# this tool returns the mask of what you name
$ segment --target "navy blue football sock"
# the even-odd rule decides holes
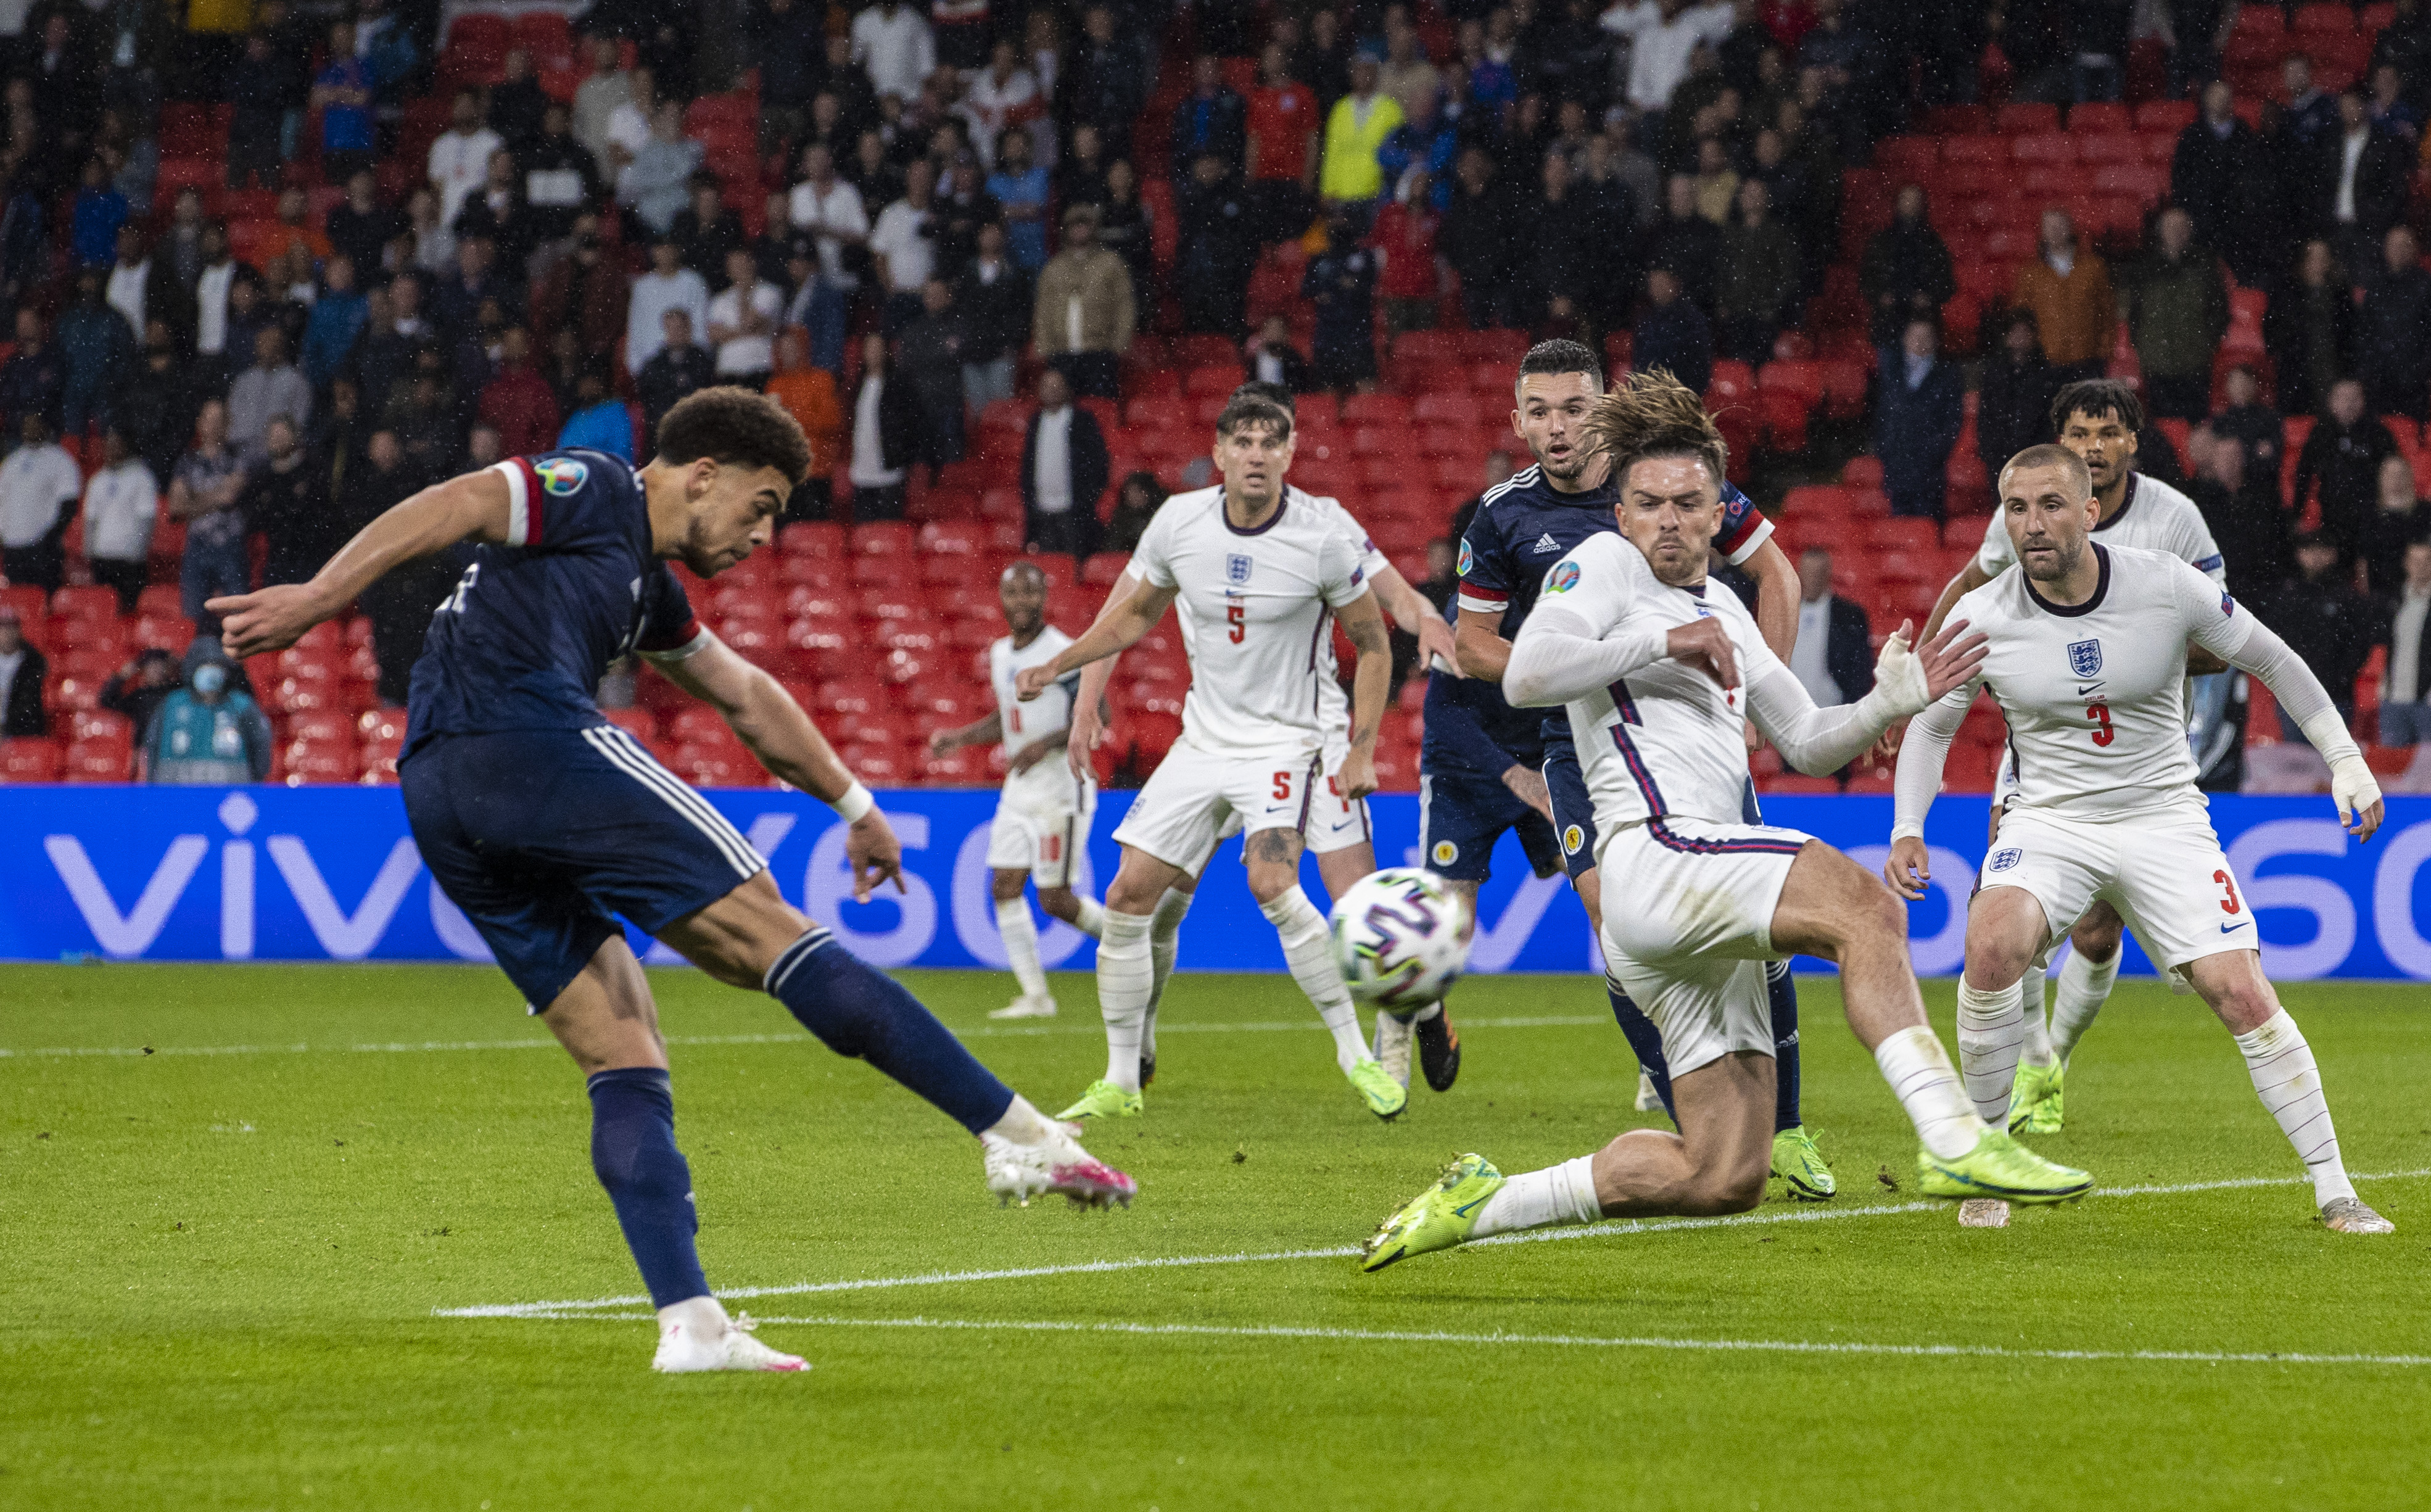
[[[1621,1030],[1653,1085],[1668,1115],[1672,1116],[1676,1126],[1676,1113],[1673,1109],[1669,1076],[1659,1030],[1627,995],[1619,990],[1607,979],[1607,992],[1614,1013]]]
[[[1776,1082],[1776,1133],[1801,1126],[1802,1119],[1801,1105],[1801,1070],[1797,992],[1789,972],[1787,961],[1766,963],[1771,1026],[1775,1040]]]
[[[1000,1120],[1013,1100],[1014,1093],[977,1061],[943,1025],[900,984],[852,956],[825,927],[815,926],[784,950],[767,970],[763,984],[807,1029],[836,1053],[863,1059],[939,1108],[976,1134]]]
[[[710,1293],[695,1247],[697,1220],[688,1165],[675,1143],[669,1072],[660,1067],[631,1067],[600,1071],[587,1079],[594,1113],[592,1150],[595,1172],[608,1193],[655,1306],[662,1308]]]

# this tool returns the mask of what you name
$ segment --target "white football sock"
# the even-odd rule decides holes
[[[1511,1177],[1482,1206],[1471,1237],[1557,1224],[1584,1224],[1599,1220],[1602,1215],[1592,1173],[1592,1156],[1583,1156],[1557,1166]]]
[[[1316,1008],[1334,1039],[1338,1066],[1347,1074],[1370,1054],[1359,1029],[1356,1009],[1333,958],[1330,932],[1325,916],[1316,910],[1297,884],[1261,907],[1277,930],[1293,977]]]
[[[1047,994],[1047,984],[1039,956],[1037,930],[1026,896],[995,900],[997,923],[1007,952],[1009,965],[1025,998],[1044,998]]]
[[[713,1341],[723,1336],[729,1326],[729,1316],[715,1296],[702,1294],[657,1310],[662,1338],[681,1326],[692,1338]]]
[[[1072,922],[1074,928],[1092,940],[1102,939],[1103,909],[1099,903],[1084,897],[1077,898],[1078,916]]]
[[[1018,1145],[1040,1144],[1060,1131],[1022,1096],[1015,1094],[1000,1119],[984,1132]]]
[[[2021,983],[2003,989],[1979,990],[1962,975],[1957,991],[1956,1036],[1965,1086],[1977,1114],[1989,1126],[2005,1127],[2014,1078],[2025,1034]]]
[[[1153,983],[1148,940],[1151,918],[1106,909],[1097,963],[1098,996],[1108,1041],[1108,1065],[1104,1079],[1130,1092],[1139,1090],[1139,1062],[1143,1025]]]
[[[1919,1025],[1886,1037],[1874,1050],[1879,1068],[1910,1117],[1925,1149],[1938,1159],[1956,1159],[1972,1151],[1987,1126],[1975,1113],[1946,1051],[1929,1026]]]
[[[2020,1065],[2047,1067],[2054,1064],[2055,1057],[2048,1029],[2043,1000],[2043,975],[2030,968],[2020,986],[2023,1036],[2020,1042]]]
[[[2244,1054],[2256,1092],[2304,1162],[2312,1180],[2318,1205],[2356,1195],[2344,1167],[2313,1053],[2297,1025],[2283,1008],[2255,1030],[2234,1036]]]
[[[2053,1050],[2061,1061],[2066,1061],[2113,989],[2123,955],[2123,948],[2103,963],[2090,962],[2083,952],[2071,949],[2059,970],[2051,1016],[2050,1037]]]
[[[1152,1058],[1156,1052],[1155,1025],[1164,994],[1173,971],[1178,950],[1178,932],[1196,894],[1178,888],[1168,888],[1162,896],[1151,917],[1150,940],[1153,983],[1143,1025],[1143,1050]]]

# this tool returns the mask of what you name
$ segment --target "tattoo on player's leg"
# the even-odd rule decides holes
[[[1269,829],[1259,832],[1249,841],[1252,857],[1258,861],[1278,864],[1288,864],[1295,859],[1297,848],[1294,837],[1290,832],[1280,829]]]

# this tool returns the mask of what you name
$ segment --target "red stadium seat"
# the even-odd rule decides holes
[[[905,521],[885,521],[856,526],[849,539],[854,556],[898,556],[910,554],[916,546],[915,529]]]
[[[124,741],[80,741],[70,744],[65,752],[59,780],[72,783],[111,783],[127,781],[130,776],[129,748]]]
[[[1190,397],[1227,397],[1246,380],[1247,375],[1237,363],[1224,362],[1193,367],[1184,377],[1184,395]]]
[[[62,763],[62,750],[59,741],[46,738],[0,739],[0,783],[46,783],[59,781]]]
[[[2097,102],[2076,105],[2070,109],[2067,126],[2070,132],[2084,137],[2103,133],[2122,133],[2131,130],[2132,119],[2130,109],[2124,104]]]
[[[1400,428],[1406,427],[1411,419],[1410,401],[1397,395],[1366,394],[1353,395],[1342,403],[1340,412],[1341,424],[1354,427],[1368,426]]]

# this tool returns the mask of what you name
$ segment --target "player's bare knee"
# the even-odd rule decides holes
[[[2071,932],[2071,947],[2090,963],[2104,963],[2116,956],[2121,945],[2123,924],[2115,914],[2106,918],[2089,917],[2080,922]]]
[[[1041,908],[1052,917],[1068,923],[1077,919],[1080,913],[1079,900],[1069,887],[1042,888],[1037,896]]]
[[[2006,942],[1986,938],[1970,937],[1967,943],[1963,971],[1965,981],[1979,991],[1999,991],[2022,979],[2030,961],[2028,955]]]
[[[1017,871],[997,870],[992,874],[991,888],[993,899],[998,902],[1009,902],[1022,898],[1028,873]]]

